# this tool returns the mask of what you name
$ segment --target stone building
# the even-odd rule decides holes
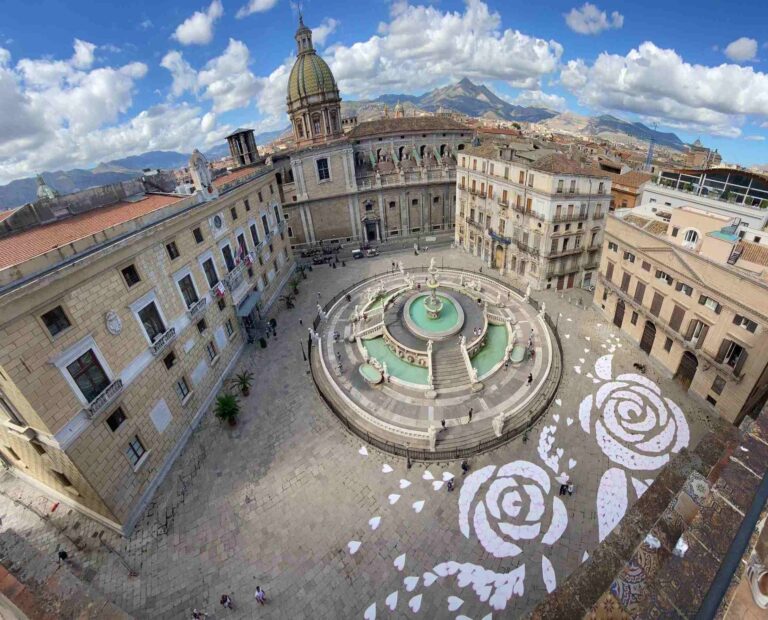
[[[590,285],[594,281],[593,272],[598,267],[605,218],[610,202],[610,175],[533,143],[503,144],[488,142],[469,147],[460,156],[456,185],[458,208],[456,216],[455,242],[465,250],[482,258],[490,267],[502,273],[512,273],[529,283],[533,289],[565,289]]]
[[[595,290],[594,303],[604,315],[636,342],[668,374],[675,377],[688,392],[729,421],[739,424],[746,415],[755,416],[768,398],[768,361],[764,353],[768,344],[768,251],[765,246],[738,238],[738,227],[733,218],[687,206],[663,211],[650,204],[630,210],[618,210],[607,221],[598,283]]]
[[[140,179],[60,197],[48,197],[8,213],[0,223],[0,455],[17,475],[119,532],[129,533],[242,351],[246,340],[244,323],[275,300],[294,267],[273,166],[245,167],[213,179],[207,162],[197,151],[189,164],[198,191],[189,197],[157,190],[158,179]]]
[[[651,179],[653,175],[651,173],[633,170],[622,174],[611,174],[612,183],[611,186],[611,209],[628,208],[633,208],[639,203],[643,185]]]
[[[317,54],[312,43],[312,32],[300,22],[296,35],[297,58],[290,74],[287,96],[287,110],[292,126],[295,150],[272,158],[278,168],[282,200],[286,212],[290,242],[296,248],[323,242],[375,242],[452,230],[454,223],[456,154],[471,140],[471,129],[453,120],[437,116],[407,117],[401,105],[395,116],[367,122],[341,118],[339,90],[330,68]]]

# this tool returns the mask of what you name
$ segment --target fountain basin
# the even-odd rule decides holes
[[[417,336],[426,340],[441,340],[449,337],[459,332],[464,324],[464,312],[459,302],[452,296],[440,290],[437,294],[437,298],[441,305],[437,314],[428,303],[431,293],[420,293],[413,296],[406,302],[403,311],[403,316],[407,329]]]

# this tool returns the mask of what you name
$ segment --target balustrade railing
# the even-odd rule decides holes
[[[158,356],[176,337],[176,331],[175,327],[171,327],[150,345],[150,350],[154,356]]]
[[[207,304],[207,298],[203,297],[191,305],[188,309],[189,318],[193,318],[203,313],[206,308]]]
[[[114,381],[106,388],[90,403],[86,409],[88,417],[94,417],[102,412],[119,397],[123,389],[123,384],[122,379],[119,378]]]

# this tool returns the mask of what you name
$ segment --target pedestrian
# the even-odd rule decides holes
[[[508,370],[509,364],[509,359],[506,359],[504,365],[504,369],[507,370]]]
[[[195,608],[194,610],[193,608],[192,616],[193,620],[201,620],[208,617],[208,613],[202,612]]]
[[[441,425],[442,429],[446,429],[446,423],[445,419],[442,419],[441,421]]]
[[[574,488],[573,484],[569,482],[567,486],[567,491],[569,496],[571,496],[573,494]]]
[[[318,302],[320,301],[321,297],[321,293],[319,292],[316,293]]]
[[[467,461],[463,460],[461,464],[462,475],[466,475],[469,470],[470,469]]]
[[[559,495],[562,496],[566,494],[567,486],[566,484],[561,484],[560,487],[559,491]]]
[[[300,326],[303,326],[303,320],[301,319],[299,319]]]
[[[473,408],[471,407],[468,412],[468,421],[470,421],[471,422],[473,414]]]
[[[68,562],[68,553],[64,550],[59,550],[57,554],[59,564]]]
[[[452,492],[454,488],[454,483],[452,478],[450,479],[449,479],[446,485],[447,490],[448,492]]]
[[[479,273],[481,273],[481,275],[483,270],[482,266],[479,268]]]
[[[532,373],[529,373],[527,380],[527,384],[529,385],[532,383],[533,379]]]
[[[530,355],[531,361],[534,361],[536,352],[535,353],[535,348],[532,347],[530,350]]]
[[[257,586],[255,594],[255,599],[262,605],[264,605],[266,601],[265,591],[260,588],[260,586]]]
[[[341,353],[337,351],[336,353],[336,357],[338,362],[341,363]]]
[[[220,604],[221,604],[223,608],[232,610],[234,609],[233,604],[231,597],[227,594],[226,593],[221,595],[220,600]]]

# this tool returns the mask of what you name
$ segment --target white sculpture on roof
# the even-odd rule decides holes
[[[189,161],[189,168],[196,191],[200,193],[206,201],[218,196],[218,192],[212,182],[212,177],[209,162],[199,150],[195,149],[192,154]]]

